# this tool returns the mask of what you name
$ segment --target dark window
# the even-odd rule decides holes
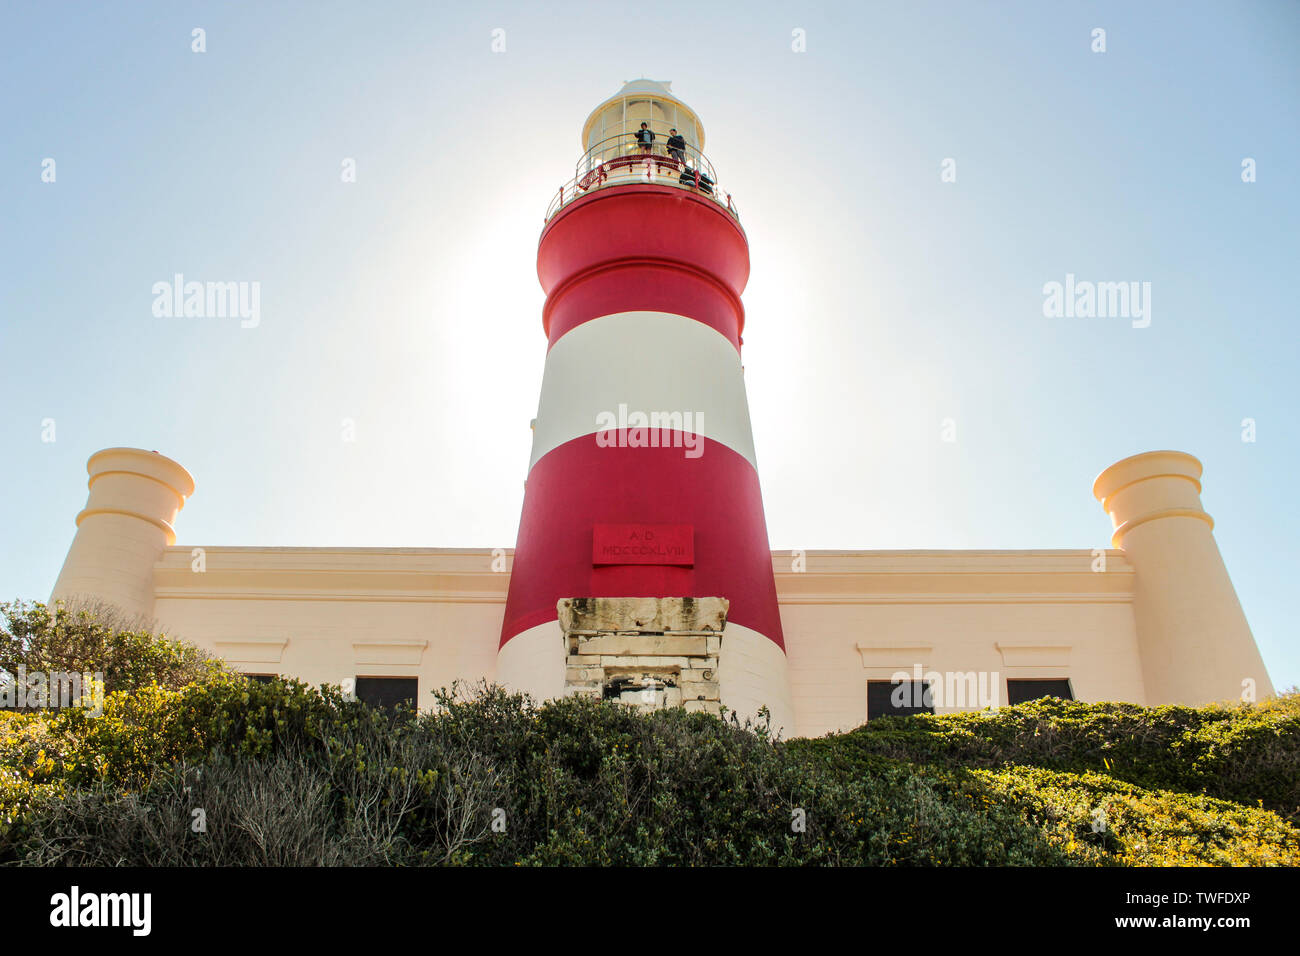
[[[418,678],[410,677],[356,677],[355,693],[358,699],[372,706],[394,710],[397,704],[404,702],[414,708],[418,691]]]
[[[662,677],[647,679],[624,676],[614,678],[606,682],[603,688],[603,699],[639,705],[653,705],[658,708],[663,706],[667,688],[676,686],[674,679]]]
[[[605,682],[602,695],[604,700],[622,700],[624,693],[631,693],[642,690],[640,683],[629,677],[621,677]]]
[[[867,720],[888,715],[904,715],[920,713],[934,713],[932,691],[927,682],[906,680],[899,682],[887,680],[872,680],[868,682],[867,707]]]
[[[272,674],[244,674],[250,681],[263,684],[272,682],[278,679],[278,675]]]
[[[1069,679],[1007,679],[1008,705],[1014,705],[1045,697],[1055,697],[1067,700],[1074,700]]]

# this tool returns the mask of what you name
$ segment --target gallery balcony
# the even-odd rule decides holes
[[[700,151],[688,144],[682,149],[669,149],[666,144],[667,137],[658,133],[649,145],[642,144],[632,132],[610,137],[592,146],[577,163],[574,178],[562,186],[553,197],[545,215],[548,223],[558,212],[573,201],[607,188],[642,183],[674,186],[714,201],[738,221],[738,213],[729,193],[721,189],[713,166]]]

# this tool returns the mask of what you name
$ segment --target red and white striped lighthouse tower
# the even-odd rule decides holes
[[[765,705],[788,737],[794,727],[783,639],[740,358],[744,313],[741,296],[749,275],[748,243],[729,196],[701,151],[705,139],[698,117],[662,83],[636,79],[592,112],[583,131],[584,154],[574,179],[554,197],[539,243],[538,274],[547,297],[542,316],[548,349],[498,659],[498,681],[545,699],[566,692],[565,648],[556,603],[567,598],[725,598],[730,603],[717,667],[722,705],[746,715]]]

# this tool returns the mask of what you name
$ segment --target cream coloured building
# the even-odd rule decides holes
[[[817,735],[859,725],[868,717],[869,686],[896,693],[900,676],[926,681],[935,712],[1003,704],[1016,693],[1065,692],[1079,699],[1194,704],[1274,693],[1214,540],[1211,519],[1199,506],[1201,464],[1185,453],[1153,452],[1123,460],[1099,475],[1093,490],[1114,523],[1114,550],[982,551],[845,551],[773,552],[772,559],[786,644],[792,717],[782,721],[786,735]],[[494,680],[513,552],[488,549],[217,547],[176,543],[177,516],[195,488],[182,466],[153,451],[108,448],[89,459],[90,494],[52,598],[103,600],[215,653],[246,673],[290,675],[313,683],[357,680],[363,694],[383,686],[373,679],[407,679],[393,684],[427,703],[429,692],[458,680]],[[725,669],[728,646],[726,626],[721,629],[721,667]]]

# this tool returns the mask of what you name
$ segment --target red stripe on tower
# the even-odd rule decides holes
[[[680,432],[659,447],[627,447],[628,430],[617,430],[612,447],[599,447],[594,433],[566,443],[542,457],[530,472],[506,608],[502,644],[527,629],[556,618],[556,602],[562,597],[619,596],[672,597],[726,596],[731,603],[728,620],[751,629],[784,646],[757,472],[746,459],[720,443],[701,438],[700,457],[688,458]],[[690,524],[694,530],[694,565],[690,567],[639,565],[594,566],[592,548],[595,524]]]
[[[674,186],[630,185],[586,195],[562,211],[543,231],[538,254],[538,276],[549,297],[543,311],[543,324],[551,345],[571,329],[592,318],[617,312],[641,310],[670,312],[693,318],[721,332],[739,351],[745,316],[740,297],[749,275],[748,245],[742,227],[712,201]]]

